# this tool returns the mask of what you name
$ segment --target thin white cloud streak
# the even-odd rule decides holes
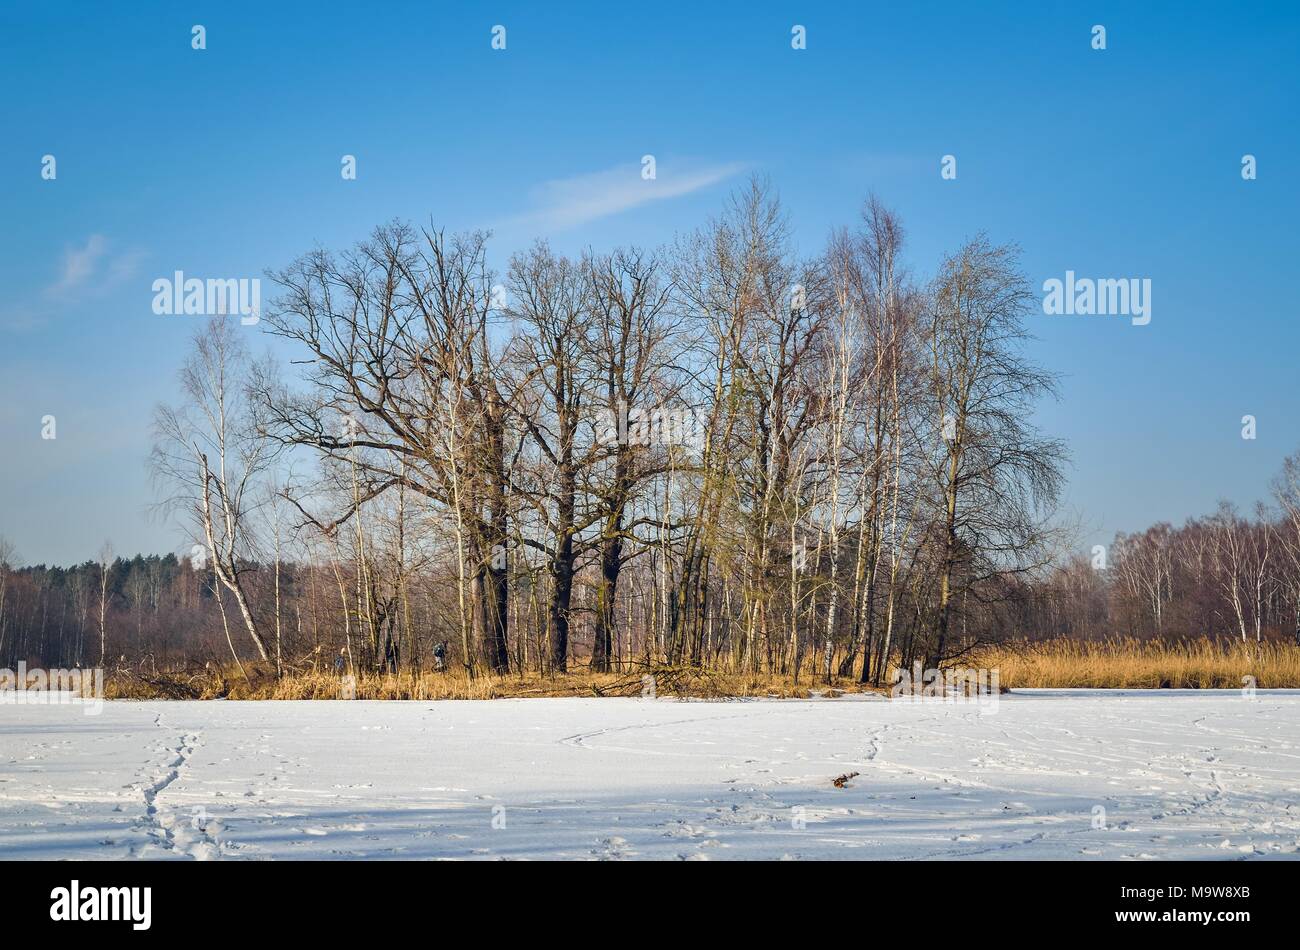
[[[621,165],[605,170],[545,182],[533,190],[533,210],[503,222],[507,227],[530,227],[548,231],[566,230],[657,201],[683,196],[710,186],[740,173],[746,166],[739,162],[685,169],[672,165],[658,165],[655,179],[643,179],[641,164]]]

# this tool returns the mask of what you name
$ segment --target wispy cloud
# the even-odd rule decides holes
[[[566,230],[652,202],[683,196],[720,182],[741,172],[746,166],[739,162],[692,167],[665,163],[657,166],[655,179],[644,179],[641,164],[630,163],[608,169],[545,182],[533,190],[531,210],[506,222],[509,226],[528,226],[548,231]]]
[[[98,296],[133,276],[144,256],[143,252],[130,250],[117,252],[112,248],[108,239],[103,234],[92,234],[83,245],[68,248],[64,254],[58,279],[44,290],[42,296],[49,300],[66,301],[85,296]]]
[[[59,279],[46,290],[46,296],[60,297],[70,294],[80,289],[92,278],[100,261],[106,252],[108,243],[104,235],[92,234],[83,247],[72,247],[65,251]]]
[[[134,276],[147,254],[139,249],[118,249],[105,235],[94,233],[83,242],[65,248],[57,268],[57,275],[52,281],[9,300],[0,310],[0,326],[12,330],[26,330],[43,325],[62,308],[104,296]]]

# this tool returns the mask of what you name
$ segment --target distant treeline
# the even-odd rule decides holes
[[[1162,523],[1141,534],[1119,536],[1106,552],[1107,567],[1094,567],[1098,555],[1084,554],[1044,572],[1038,580],[1008,579],[1000,597],[1002,626],[984,639],[990,643],[1014,636],[1037,640],[1063,636],[1098,642],[1121,634],[1176,642],[1205,636],[1233,641],[1280,640],[1296,642],[1299,573],[1292,555],[1296,529],[1288,519],[1245,520],[1225,507],[1211,517],[1191,519],[1180,529]],[[170,555],[112,559],[101,604],[101,566],[93,561],[69,568],[0,564],[0,666],[13,668],[19,660],[45,667],[99,664],[102,607],[107,664],[152,669],[228,665],[230,654],[216,601],[218,586],[210,572]],[[382,669],[388,635],[401,668],[430,669],[433,646],[447,642],[454,657],[459,627],[453,579],[433,573],[413,573],[405,580],[405,610],[380,609],[375,629],[383,631],[382,643],[356,624],[355,591],[346,591],[348,620],[337,585],[356,565],[283,563],[280,567],[280,634],[282,655],[298,668],[331,669],[340,652],[359,669]],[[634,565],[619,612],[629,619],[612,664],[616,670],[666,657],[661,638],[646,635],[655,582]],[[513,668],[546,670],[548,655],[544,615],[524,580],[512,629]],[[275,631],[274,565],[246,564],[244,577],[268,629]],[[589,567],[577,584],[577,612],[589,619],[597,585]],[[574,651],[582,662],[590,662],[590,625],[575,638]],[[908,660],[905,641],[894,662]],[[366,634],[348,639],[348,629]]]

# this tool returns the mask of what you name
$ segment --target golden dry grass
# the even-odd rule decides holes
[[[1280,642],[1215,642],[1206,638],[1174,644],[1130,639],[1116,639],[1090,642],[1060,639],[1033,643],[1015,642],[984,649],[966,662],[970,665],[999,670],[1000,685],[1005,688],[1243,688],[1243,677],[1253,676],[1258,688],[1300,688],[1300,647]]]
[[[340,676],[322,671],[290,672],[280,679],[251,670],[248,682],[235,670],[156,674],[147,677],[134,674],[110,674],[104,691],[108,699],[209,699],[213,698],[295,700],[299,699],[460,700],[578,696],[641,696],[643,671],[604,675],[584,670],[548,677],[535,672],[502,676],[479,675],[471,679],[464,670],[449,670],[442,673],[356,674],[350,688]],[[849,679],[838,679],[829,687],[821,680],[812,685],[805,674],[797,684],[790,676],[702,671],[671,667],[654,668],[657,695],[697,698],[749,697],[806,698],[814,693],[872,691]]]
[[[1021,640],[990,646],[964,657],[960,665],[997,670],[1002,688],[1243,688],[1243,677],[1253,676],[1257,688],[1300,688],[1300,647],[1280,642],[1261,643],[1219,642],[1203,639],[1174,644],[1126,639],[1085,642],[1062,639],[1029,643]],[[163,673],[148,675],[120,672],[107,676],[105,693],[108,698],[143,699],[336,699],[429,700],[641,695],[643,670],[625,673],[599,674],[584,670],[554,677],[535,673],[469,677],[464,670],[395,674],[360,673],[355,678],[350,697],[343,680],[332,672],[306,670],[287,673],[282,679],[250,668],[248,681],[235,669]],[[658,695],[697,698],[750,697],[805,698],[813,694],[876,691],[848,679],[811,683],[806,672],[797,683],[789,676],[711,671],[662,666],[653,668]]]

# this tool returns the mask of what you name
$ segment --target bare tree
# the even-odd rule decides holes
[[[0,535],[0,661],[4,661],[6,637],[8,630],[6,607],[6,597],[9,585],[9,581],[17,556],[15,546],[6,538]]]
[[[463,637],[464,664],[474,669],[472,638],[495,673],[508,668],[508,573],[502,556],[510,541],[508,500],[511,436],[506,430],[506,400],[498,389],[497,358],[487,331],[494,304],[492,276],[485,263],[485,234],[476,233],[453,237],[432,229],[420,232],[400,223],[376,229],[371,239],[337,257],[321,250],[304,256],[274,277],[284,292],[266,319],[272,331],[305,347],[313,361],[306,394],[271,385],[262,386],[263,427],[284,445],[308,446],[355,474],[353,498],[335,513],[310,513],[299,504],[307,520],[329,535],[355,515],[359,508],[398,488],[422,500],[457,526],[458,578],[474,632]]]
[[[113,549],[110,541],[105,541],[99,550],[97,562],[98,566],[100,595],[99,602],[99,616],[100,650],[99,665],[103,667],[106,660],[108,590],[109,584],[109,573],[114,561]]]
[[[533,481],[516,487],[545,527],[546,538],[527,538],[526,543],[544,552],[548,558],[551,590],[548,619],[552,671],[567,671],[574,578],[583,547],[582,533],[598,517],[580,481],[604,451],[596,435],[596,421],[583,413],[594,397],[595,381],[591,372],[592,288],[581,264],[556,255],[540,242],[527,253],[514,256],[510,268],[511,315],[531,331],[517,339],[512,353],[519,368],[514,390],[520,395],[512,409],[536,453]]]
[[[654,530],[657,518],[630,515],[629,509],[642,485],[649,479],[668,471],[673,463],[665,456],[675,453],[679,458],[693,451],[696,432],[693,416],[687,419],[670,347],[678,331],[678,323],[669,315],[670,289],[661,276],[661,264],[656,257],[634,249],[589,259],[584,263],[594,314],[590,360],[595,379],[593,408],[601,415],[599,440],[604,456],[596,460],[589,486],[599,520],[598,553],[599,563],[591,666],[596,671],[609,671],[614,648],[615,614],[620,574],[628,554],[628,542],[638,540],[636,529]]]
[[[1290,566],[1290,570],[1285,583],[1292,607],[1294,619],[1292,630],[1293,641],[1300,647],[1300,451],[1285,458],[1281,471],[1273,482],[1273,493],[1284,517],[1278,531],[1281,549]]]
[[[252,376],[250,358],[231,321],[216,315],[195,335],[192,354],[179,375],[184,402],[178,407],[159,406],[155,413],[155,446],[152,457],[155,478],[171,492],[162,505],[180,514],[201,536],[214,576],[234,598],[246,632],[262,661],[272,660],[243,579],[249,570],[258,487],[275,460],[275,446],[256,429],[248,386]]]
[[[1023,357],[1024,319],[1035,299],[1019,269],[1015,247],[993,245],[980,235],[945,261],[937,277],[927,326],[932,404],[938,449],[933,470],[940,506],[938,514],[940,557],[936,631],[926,666],[937,667],[947,658],[955,602],[963,600],[978,579],[992,572],[1015,572],[1042,565],[1045,517],[1058,496],[1063,449],[1059,442],[1040,437],[1029,422],[1034,400],[1053,391],[1053,379]]]

